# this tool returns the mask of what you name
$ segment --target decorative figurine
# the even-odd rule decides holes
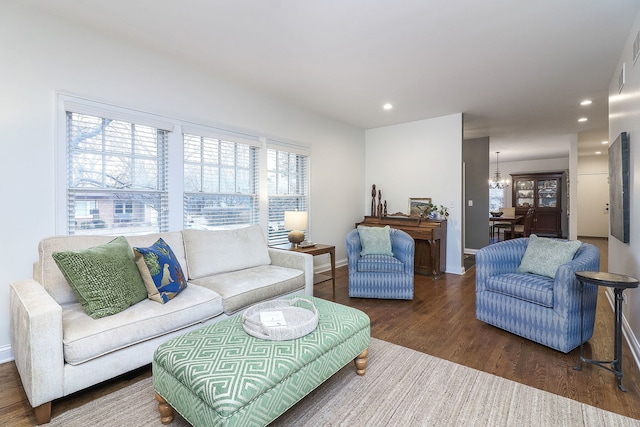
[[[376,214],[376,204],[375,200],[376,194],[376,185],[374,184],[372,185],[372,189],[371,196],[372,194],[371,209],[371,216],[375,216]]]

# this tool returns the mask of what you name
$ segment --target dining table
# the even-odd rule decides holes
[[[507,216],[504,215],[500,216],[494,216],[490,215],[489,219],[491,223],[499,222],[508,223],[510,224],[510,233],[509,238],[515,238],[515,225],[520,221],[521,221],[524,216],[523,215]]]

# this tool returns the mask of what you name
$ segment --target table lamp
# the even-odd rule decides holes
[[[303,230],[307,230],[308,218],[308,213],[305,211],[284,211],[284,228],[289,231],[288,238],[294,248],[297,248],[302,241],[304,241],[305,236]]]

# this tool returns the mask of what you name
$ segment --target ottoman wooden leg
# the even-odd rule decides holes
[[[356,368],[356,373],[361,376],[365,375],[366,368],[368,360],[368,349],[365,349],[363,352],[358,355],[354,361]]]
[[[163,397],[156,392],[155,394],[155,398],[158,402],[158,410],[161,416],[161,420],[162,424],[169,424],[173,421],[174,417],[174,410],[166,401]]]

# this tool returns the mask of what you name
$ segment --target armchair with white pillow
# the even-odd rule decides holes
[[[581,295],[579,283],[575,276],[576,271],[599,271],[599,251],[596,246],[586,243],[557,239],[541,238],[533,234],[528,238],[520,238],[503,241],[480,249],[476,254],[476,319],[565,353],[569,352],[581,344],[580,320],[581,316]],[[593,335],[598,290],[596,285],[584,284],[584,343]]]

